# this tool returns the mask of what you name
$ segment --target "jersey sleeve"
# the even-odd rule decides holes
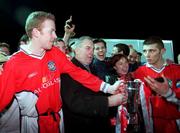
[[[99,91],[100,91],[101,86],[102,88],[102,82],[104,85],[104,82],[97,77],[90,73],[84,70],[79,67],[75,66],[72,62],[68,60],[66,56],[62,52],[56,51],[57,57],[59,58],[58,61],[58,66],[61,72],[61,73],[65,73],[70,75],[73,79],[79,82],[86,87],[96,92]]]
[[[16,81],[15,83],[14,70],[17,68],[10,62],[6,62],[3,67],[3,71],[1,75],[0,76],[0,112],[4,110],[2,109],[5,109],[8,104],[10,104],[13,99],[13,97],[15,93],[15,87],[16,89],[15,85]]]
[[[168,92],[165,97],[167,101],[177,104],[179,107],[180,110],[180,86],[178,85],[180,82],[180,66],[178,65],[173,64],[173,66],[172,64],[168,70],[170,71],[168,71],[169,75],[170,78],[166,78],[168,79],[168,81],[170,88]]]
[[[172,70],[174,70],[173,74],[175,75],[175,79],[174,82],[175,80],[173,87],[173,88],[175,91],[176,95],[180,101],[180,65],[176,65],[174,69]]]

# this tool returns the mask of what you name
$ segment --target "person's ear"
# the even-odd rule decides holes
[[[40,32],[37,28],[33,28],[32,33],[32,37],[36,37],[37,38],[39,36]]]
[[[161,50],[161,54],[163,55],[166,51],[166,49],[164,48],[162,49]]]

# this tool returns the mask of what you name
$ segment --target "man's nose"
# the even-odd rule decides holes
[[[54,39],[58,38],[57,37],[56,33],[54,33],[53,36]]]

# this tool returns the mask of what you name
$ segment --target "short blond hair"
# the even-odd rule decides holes
[[[27,34],[29,38],[32,38],[32,30],[35,28],[41,28],[41,24],[46,20],[49,19],[55,21],[55,16],[53,14],[42,11],[37,11],[33,12],[27,17],[25,27],[26,34]]]

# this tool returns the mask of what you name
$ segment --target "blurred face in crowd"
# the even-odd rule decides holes
[[[128,72],[129,67],[129,63],[127,59],[123,57],[116,62],[114,67],[113,67],[116,71],[118,74],[118,75],[122,76],[120,75],[126,75]]]
[[[55,27],[55,22],[52,20],[48,19],[46,20],[41,24],[41,28],[37,31],[35,32],[40,32],[36,34],[38,37],[38,41],[40,44],[40,46],[41,48],[46,50],[51,49],[54,41],[57,37],[55,31],[56,30]]]
[[[6,54],[6,55],[10,55],[10,52],[8,48],[6,47],[0,47],[0,51]]]
[[[158,66],[162,61],[162,56],[165,51],[164,47],[163,49],[159,49],[157,45],[158,44],[152,44],[150,45],[143,45],[143,53],[148,63],[154,66]]]
[[[134,49],[130,49],[130,52],[128,58],[130,64],[132,64],[136,63],[137,56],[138,56],[136,51]]]
[[[138,53],[137,55],[136,62],[141,62],[141,57]]]
[[[62,41],[57,41],[55,45],[56,47],[60,49],[63,53],[66,53],[66,47],[64,42]]]
[[[100,42],[99,43],[95,43],[94,46],[94,56],[99,60],[103,61],[105,58],[106,57],[106,53],[107,49],[105,48],[104,43]]]
[[[89,65],[92,61],[93,57],[93,53],[94,45],[92,41],[87,39],[86,39],[74,50],[75,52],[75,58],[83,64],[85,65]]]
[[[113,46],[112,52],[112,56],[118,54],[123,54],[123,51],[118,52],[118,48],[115,46]]]

